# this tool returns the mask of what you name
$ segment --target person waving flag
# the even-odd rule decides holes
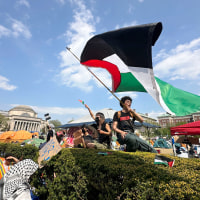
[[[173,115],[181,116],[200,111],[200,96],[178,89],[154,76],[152,61],[152,46],[154,46],[162,31],[162,22],[154,23],[128,27],[104,33],[92,37],[86,44],[81,55],[80,62],[87,67],[105,68],[112,76],[112,93],[117,92],[133,91],[149,93],[166,112]]]

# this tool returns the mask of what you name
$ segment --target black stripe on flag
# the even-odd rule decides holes
[[[85,62],[89,60],[101,60],[114,54],[117,54],[126,65],[135,67],[152,68],[152,51],[151,47],[155,44],[162,30],[162,22],[157,22],[159,23],[154,23],[148,24],[129,27],[116,30],[97,35],[90,39],[87,43],[81,55],[81,63]]]
[[[154,160],[154,164],[162,164],[167,165],[171,167],[174,165],[175,160],[169,158],[164,156],[156,155]]]

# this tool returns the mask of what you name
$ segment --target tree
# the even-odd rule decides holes
[[[58,128],[56,128],[57,127],[62,125],[62,123],[58,120],[51,120],[50,119],[49,124],[53,124],[55,126],[55,130],[56,132],[60,129]]]
[[[0,114],[0,129],[1,131],[5,131],[8,130],[9,126],[8,121],[9,119],[4,116],[5,115]]]

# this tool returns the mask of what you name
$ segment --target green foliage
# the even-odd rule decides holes
[[[19,159],[22,158],[22,159],[26,159],[28,158],[33,160],[37,162],[38,156],[39,155],[38,148],[31,145],[20,146],[20,144],[8,143],[0,143],[0,150],[2,158],[5,154],[6,153],[10,153],[15,157]]]
[[[1,131],[5,131],[8,130],[9,125],[8,124],[8,117],[7,119],[4,115],[0,114],[0,129]]]
[[[54,125],[55,127],[55,130],[56,132],[59,131],[59,128],[56,128],[57,127],[62,125],[60,121],[58,120],[50,120],[49,123]]]
[[[189,159],[174,157],[166,155],[166,156],[175,160],[175,165],[171,168],[164,165],[154,165],[155,154],[151,153],[139,152],[131,153],[119,151],[110,151],[112,154],[104,155],[100,155],[97,153],[101,150],[87,149],[81,149],[67,148],[61,150],[58,154],[50,159],[43,168],[37,170],[37,171],[31,178],[31,186],[35,188],[35,193],[39,196],[40,200],[110,200],[161,200],[171,200],[169,199],[177,200],[181,199],[186,200],[196,200],[200,199],[200,159],[193,158]],[[32,159],[37,163],[38,153],[38,149],[30,145],[26,145],[22,147],[18,144],[0,143],[0,150],[2,155],[6,152],[11,152],[15,157],[19,158],[23,155],[23,159],[28,158]]]
[[[58,120],[50,120],[49,123],[54,125],[55,127],[60,126],[62,125],[60,121]]]
[[[165,200],[172,199],[200,199],[200,172],[200,159],[185,159],[176,157],[166,156],[176,160],[175,165],[171,168],[164,165],[154,165],[155,154],[140,152],[130,153],[119,151],[111,151],[113,154],[105,155],[98,155],[99,150],[89,149],[62,149],[62,151],[51,159],[47,164],[34,175],[33,180],[31,184],[36,188],[36,192],[40,197],[40,199],[53,199],[62,200],[66,199],[103,200],[107,199],[112,200],[121,199],[119,200],[146,199],[161,199]],[[42,184],[39,178],[41,174],[44,182]]]
[[[185,122],[177,122],[179,123],[169,125],[168,123],[167,127],[163,128],[160,128],[154,131],[154,136],[166,137],[170,138],[171,137],[171,133],[170,128],[172,127],[182,125],[187,123]]]

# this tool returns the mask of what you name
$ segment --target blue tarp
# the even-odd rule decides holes
[[[56,127],[57,128],[63,128],[67,129],[65,128],[76,127],[81,127],[83,124],[90,125],[97,123],[95,121],[91,121],[89,122],[74,123],[70,123]],[[144,122],[142,123],[138,122],[134,122],[134,126],[137,127],[141,127],[143,126],[147,128],[160,128],[160,126],[155,125],[148,123]],[[104,120],[108,123],[112,123],[112,119],[110,118],[108,118]]]

